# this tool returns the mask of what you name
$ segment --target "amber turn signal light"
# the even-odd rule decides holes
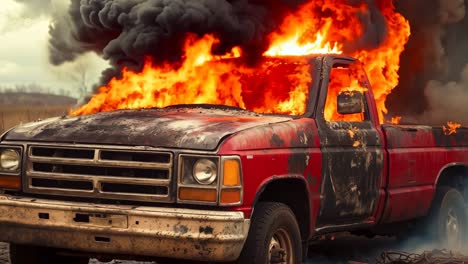
[[[223,189],[221,193],[221,204],[235,204],[240,202],[241,200],[241,190],[239,189]]]
[[[194,188],[184,187],[180,187],[179,192],[179,200],[193,201],[214,202],[218,201],[217,200],[217,190],[215,189],[204,189]]]
[[[224,160],[224,164],[223,175],[224,179],[223,180],[223,185],[229,187],[240,186],[241,184],[241,177],[240,164],[238,160],[234,159],[227,159],[229,160]]]
[[[0,189],[15,190],[20,190],[21,186],[21,181],[19,176],[1,176],[0,174]]]

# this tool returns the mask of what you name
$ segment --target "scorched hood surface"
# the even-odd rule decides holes
[[[168,109],[130,110],[100,113],[93,115],[77,117],[60,117],[31,123],[17,127],[5,135],[4,140],[13,141],[28,141],[50,143],[105,144],[135,146],[146,146],[168,148],[178,148],[202,150],[215,150],[222,139],[231,134],[254,127],[275,123],[287,121],[292,118],[273,116],[261,116],[250,112],[230,109],[178,108]]]

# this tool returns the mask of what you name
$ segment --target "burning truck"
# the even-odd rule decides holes
[[[68,42],[52,41],[50,48],[65,51],[69,58],[89,50],[100,51],[120,70],[110,69],[103,74],[103,83],[87,104],[71,111],[70,115],[21,125],[0,136],[0,239],[11,244],[11,263],[87,263],[90,256],[104,259],[142,257],[242,263],[301,263],[307,252],[308,242],[327,234],[344,231],[370,235],[395,235],[414,231],[415,226],[442,246],[459,249],[465,244],[468,221],[464,210],[467,197],[465,187],[468,174],[468,128],[452,122],[442,126],[391,124],[387,122],[386,98],[398,84],[400,56],[410,36],[410,24],[395,8],[392,1],[158,1],[84,1],[72,1],[69,13],[75,20],[72,31],[74,38]],[[242,19],[253,32],[245,38],[242,26],[221,29],[199,10],[220,10],[212,20]],[[159,50],[147,53],[134,52],[150,44]],[[58,24],[50,33],[63,32]]]

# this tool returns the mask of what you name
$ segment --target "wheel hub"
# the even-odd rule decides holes
[[[269,250],[269,264],[292,264],[294,260],[292,253],[293,251],[292,245],[292,241],[289,235],[285,230],[280,229],[275,232],[270,241]]]
[[[446,231],[448,246],[452,249],[458,249],[461,245],[461,241],[460,226],[458,216],[454,209],[452,208],[448,211],[446,221]]]

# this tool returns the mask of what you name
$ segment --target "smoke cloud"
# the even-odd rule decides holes
[[[7,11],[3,14],[5,16],[4,19],[9,22],[4,25],[0,25],[0,33],[6,33],[18,30],[19,27],[27,26],[31,24],[36,22],[36,19],[49,16],[54,14],[63,13],[66,9],[68,3],[67,0],[12,0],[18,4],[13,10],[9,10],[6,8]]]
[[[143,65],[146,56],[151,56],[155,63],[166,61],[178,61],[181,57],[183,44],[188,32],[200,36],[211,33],[221,40],[212,52],[223,53],[235,46],[241,46],[248,61],[253,61],[268,48],[267,35],[275,30],[287,14],[293,11],[308,0],[114,0],[72,0],[67,15],[56,18],[50,29],[50,61],[56,66],[75,59],[86,52],[95,52],[110,62],[111,67],[104,72],[101,83],[107,83],[109,79],[120,74],[122,67],[139,70]],[[351,50],[360,47],[376,47],[384,38],[386,30],[385,20],[378,8],[376,1],[360,0],[351,2],[357,5],[364,2],[368,4],[370,12],[356,14],[365,26],[363,37],[356,43],[348,43],[347,47]]]
[[[428,109],[417,119],[426,123],[443,124],[449,121],[455,121],[464,124],[468,124],[467,105],[468,107],[468,63],[461,74],[460,80],[446,83],[439,81],[433,80],[428,83],[425,90],[425,95],[428,99]]]
[[[468,17],[466,13],[468,0],[421,0],[405,1],[401,0],[397,2],[398,9],[409,19],[412,30],[412,34],[403,54],[400,72],[400,84],[389,97],[388,104],[391,114],[403,116],[408,121],[420,123],[442,124],[451,121],[467,123],[468,110],[466,106],[468,91],[468,84],[466,80],[466,66],[468,62]]]

